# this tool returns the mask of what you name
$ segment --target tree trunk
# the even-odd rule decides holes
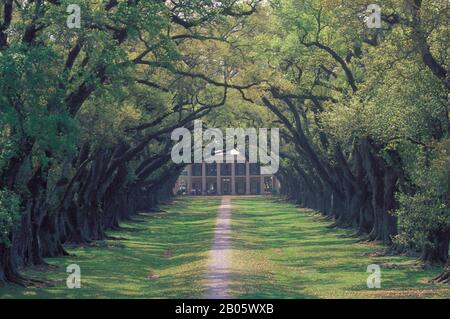
[[[424,248],[421,258],[425,262],[433,264],[444,264],[448,263],[449,255],[448,250],[449,252],[450,234],[450,226],[448,228],[440,232],[435,234],[430,238],[431,244],[427,244]]]
[[[445,266],[443,272],[434,278],[429,282],[434,283],[450,284],[450,257],[447,261]]]
[[[5,244],[0,244],[0,284],[14,283],[19,285],[24,286],[23,279],[18,272],[17,267],[13,261],[11,248],[6,246]]]

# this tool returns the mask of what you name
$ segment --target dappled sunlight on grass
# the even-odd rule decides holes
[[[0,288],[0,298],[165,298],[190,298],[201,297],[204,293],[202,282],[206,270],[208,253],[212,243],[214,226],[220,199],[215,197],[206,198],[176,198],[172,204],[161,207],[165,212],[139,215],[134,218],[139,221],[123,223],[123,230],[107,233],[122,240],[109,240],[99,243],[98,247],[87,247],[69,248],[70,253],[76,255],[72,257],[49,259],[49,263],[59,266],[57,270],[43,273],[29,270],[25,275],[48,279],[54,282],[53,287],[24,289],[16,287]],[[66,286],[66,279],[68,275],[65,271],[66,266],[73,263],[80,265],[82,278],[82,288],[70,290]]]
[[[245,298],[450,298],[450,286],[426,284],[425,281],[439,273],[439,268],[423,269],[418,266],[415,259],[404,256],[379,256],[373,253],[382,250],[382,246],[372,243],[358,243],[351,230],[343,230],[329,227],[333,222],[309,210],[299,208],[292,204],[275,201],[272,197],[232,197],[231,214],[231,259],[229,288],[232,297]],[[44,271],[26,270],[26,276],[48,279],[54,284],[50,287],[25,289],[13,286],[0,289],[0,298],[203,298],[206,293],[206,278],[209,253],[212,246],[217,213],[221,199],[217,197],[186,197],[175,199],[172,204],[161,207],[163,211],[156,213],[142,213],[129,222],[123,224],[121,230],[107,233],[119,240],[108,240],[81,247],[67,247],[73,256],[46,260],[59,267],[55,270]],[[82,288],[70,290],[66,286],[66,267],[73,263],[81,266]],[[366,283],[368,275],[365,270],[369,264],[377,264],[382,268],[382,289],[368,289]]]
[[[326,227],[333,223],[308,210],[299,209],[293,204],[276,202],[269,198],[247,197],[234,197],[232,206],[233,258],[233,292],[236,297],[243,298],[349,298],[450,297],[450,287],[420,283],[425,279],[429,279],[439,273],[439,268],[424,270],[418,267],[415,259],[403,256],[382,256],[372,257],[367,254],[382,250],[382,246],[371,243],[357,243],[357,238],[353,237],[351,231]],[[366,283],[368,275],[365,270],[369,264],[379,264],[382,272],[382,289],[368,289]]]

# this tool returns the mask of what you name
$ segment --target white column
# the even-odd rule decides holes
[[[250,195],[250,163],[248,162],[246,162],[246,174],[245,178],[246,176],[245,182],[246,180],[246,195]]]
[[[264,194],[264,187],[265,189],[264,180],[264,175],[260,175],[260,194]]]
[[[236,195],[235,182],[235,168],[236,164],[234,161],[231,165],[231,193],[232,195]]]
[[[192,190],[192,166],[191,164],[187,166],[187,195],[190,195]]]
[[[221,195],[222,190],[221,189],[221,163],[217,163],[216,169],[217,171],[216,177],[217,175],[216,182],[217,186],[216,184],[217,195]]]
[[[202,194],[205,195],[206,193],[206,163],[204,162],[200,165],[202,165]]]

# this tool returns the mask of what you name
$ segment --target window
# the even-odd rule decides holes
[[[202,165],[200,164],[193,164],[192,167],[192,176],[202,176]]]
[[[231,176],[232,164],[227,163],[223,163],[219,166],[221,166],[221,175],[224,176]]]
[[[260,182],[256,180],[252,180],[250,184],[250,193],[254,195],[259,194],[260,192]]]
[[[244,195],[246,192],[246,183],[243,181],[236,181],[236,193],[239,195]]]
[[[246,174],[246,164],[244,163],[237,163],[235,167],[236,168],[236,172],[235,175],[238,176],[245,176]]]
[[[259,164],[255,163],[250,163],[250,175],[260,175],[260,168]]]
[[[206,176],[216,176],[217,174],[217,164],[215,163],[209,163],[211,164],[206,164]]]

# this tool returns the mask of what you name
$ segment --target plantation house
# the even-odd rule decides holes
[[[259,164],[255,163],[250,163],[246,158],[234,149],[230,153],[234,155],[236,161],[229,163],[206,163],[206,162],[191,164],[187,165],[179,177],[174,188],[174,193],[178,194],[195,195],[253,195],[270,194],[279,190],[280,184],[275,175],[265,175],[261,174],[261,168]]]

